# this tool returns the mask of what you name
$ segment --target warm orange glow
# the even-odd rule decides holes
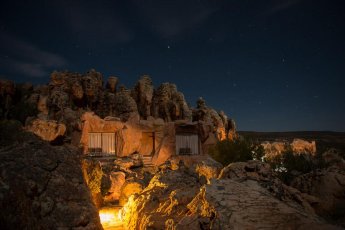
[[[104,229],[111,229],[114,227],[118,227],[123,225],[123,221],[122,221],[120,208],[116,207],[109,207],[105,208],[101,208],[103,209],[99,210],[99,214],[101,222],[102,225]]]

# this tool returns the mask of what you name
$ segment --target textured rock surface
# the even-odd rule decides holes
[[[236,132],[236,127],[234,121],[226,116],[224,112],[219,113],[213,109],[207,106],[205,101],[203,98],[199,98],[197,102],[197,108],[193,110],[193,121],[201,121],[207,125],[207,124],[211,124],[213,129],[207,132],[203,132],[208,134],[211,133],[219,140],[229,139],[232,140],[237,137]],[[208,135],[207,135],[203,137],[204,139],[208,138]]]
[[[339,162],[336,162],[335,164],[327,168],[306,174],[300,176],[296,178],[292,181],[291,185],[301,191],[301,192],[309,194],[318,198],[319,202],[313,205],[313,207],[317,213],[330,221],[340,224],[345,228],[345,164],[339,165]]]
[[[151,116],[151,110],[153,95],[154,88],[150,76],[146,75],[145,75],[140,78],[132,92],[132,95],[137,104],[138,109],[141,117],[145,119],[147,119],[147,117]]]
[[[52,120],[48,121],[46,120],[36,119],[27,124],[26,129],[40,137],[42,139],[48,141],[53,141],[60,137],[64,136],[64,135],[66,131],[66,127],[64,124],[56,123],[58,122]]]
[[[89,191],[84,183],[83,176],[80,167],[79,157],[76,150],[66,147],[54,147],[34,136],[28,133],[22,133],[18,129],[14,135],[19,135],[12,139],[2,140],[7,146],[1,145],[0,150],[0,170],[1,174],[0,195],[0,229],[101,229],[100,223],[97,211],[91,200]]]
[[[242,162],[231,164],[222,171],[218,179],[211,179],[209,184],[205,184],[204,176],[199,177],[196,173],[182,164],[175,171],[173,165],[167,164],[161,166],[161,171],[156,174],[145,189],[137,195],[131,196],[122,211],[122,217],[126,225],[131,229],[144,229],[148,228],[157,229],[303,229],[307,228],[318,229],[340,229],[327,223],[314,214],[309,202],[315,202],[315,199],[281,183],[278,179],[275,179],[268,165],[255,161],[246,163]]]
[[[192,116],[192,112],[185,101],[184,96],[181,92],[177,91],[176,85],[171,83],[163,83],[156,89],[154,93],[153,104],[153,116],[157,118],[161,118],[168,122],[175,120],[191,120]]]

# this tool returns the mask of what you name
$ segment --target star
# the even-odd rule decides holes
[[[168,45],[167,48],[170,49],[170,45]]]

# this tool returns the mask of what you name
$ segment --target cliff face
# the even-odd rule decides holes
[[[97,210],[92,202],[89,190],[84,182],[80,164],[80,160],[78,150],[67,146],[53,146],[29,133],[23,132],[20,127],[15,123],[7,121],[6,123],[2,122],[0,132],[1,139],[0,146],[0,176],[1,180],[0,187],[0,229],[7,229],[101,229],[100,221]]]

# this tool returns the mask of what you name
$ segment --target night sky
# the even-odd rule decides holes
[[[20,82],[47,83],[52,70],[68,70],[83,73],[92,68],[103,73],[105,79],[111,75],[118,76],[122,84],[131,88],[142,74],[150,74],[156,87],[163,82],[173,82],[184,93],[187,100],[193,107],[198,97],[202,96],[208,104],[218,110],[222,109],[236,121],[239,130],[272,131],[324,130],[345,131],[345,0],[323,0],[225,0],[196,1],[178,0],[166,1],[162,0],[112,1],[54,1],[6,1],[2,0],[0,4],[0,77]]]

